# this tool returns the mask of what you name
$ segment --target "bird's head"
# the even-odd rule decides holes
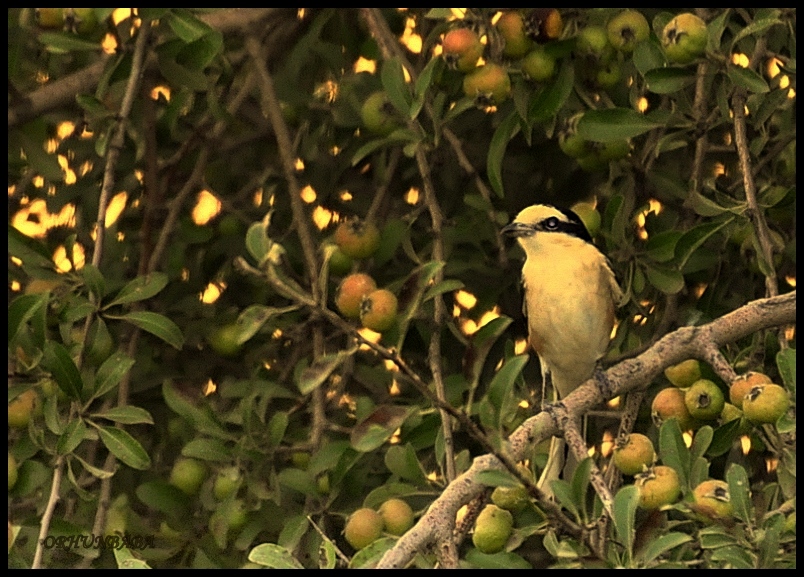
[[[505,235],[517,238],[523,246],[529,243],[530,238],[539,236],[543,233],[552,235],[556,235],[556,240],[560,234],[563,238],[572,237],[592,244],[592,238],[580,218],[573,211],[559,208],[549,205],[538,204],[523,209],[516,217],[513,222],[503,228],[500,232]]]

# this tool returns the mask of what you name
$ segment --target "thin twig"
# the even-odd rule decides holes
[[[41,568],[45,539],[47,538],[55,509],[59,499],[59,495],[63,473],[64,461],[64,457],[61,456],[57,458],[54,468],[54,476],[52,481],[50,494],[41,521],[39,534],[32,565],[33,570]]]

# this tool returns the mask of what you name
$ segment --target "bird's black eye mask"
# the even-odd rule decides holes
[[[569,220],[565,221],[555,217],[550,217],[539,222],[535,228],[540,231],[547,232],[559,232],[571,235],[591,243],[592,239],[581,219],[572,211],[559,209]]]

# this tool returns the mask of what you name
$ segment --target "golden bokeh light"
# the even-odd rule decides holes
[[[411,52],[415,54],[421,53],[423,42],[421,36],[414,32],[415,28],[415,20],[412,18],[406,18],[406,27],[399,41]]]
[[[221,209],[221,204],[214,194],[208,190],[204,189],[198,194],[196,203],[192,210],[191,215],[194,223],[200,226],[207,224],[212,219],[220,213]]]
[[[58,124],[56,130],[57,136],[59,140],[64,140],[70,137],[74,133],[75,129],[75,123],[68,121],[63,121]]]
[[[637,110],[641,113],[646,113],[649,107],[649,103],[648,99],[644,97],[640,97],[636,102],[636,106]]]
[[[317,195],[315,191],[312,186],[308,184],[303,188],[302,188],[300,192],[300,196],[303,201],[308,204],[315,202]]]
[[[47,230],[56,226],[75,227],[75,205],[70,203],[64,206],[59,213],[55,214],[48,212],[45,199],[36,199],[29,203],[20,203],[24,206],[12,216],[11,225],[25,235],[34,238],[40,238],[45,236]]]
[[[154,87],[151,91],[150,96],[153,100],[159,100],[160,96],[165,98],[169,103],[171,95],[171,90],[169,86],[163,85],[159,85]]]
[[[361,56],[354,64],[353,69],[355,73],[366,72],[373,74],[376,70],[376,61],[374,60],[367,59]]]
[[[119,218],[126,206],[128,196],[126,192],[124,191],[115,195],[108,204],[104,224],[105,228],[110,228]]]
[[[454,292],[453,294],[454,298],[458,305],[464,309],[469,310],[476,306],[477,302],[477,298],[471,293],[462,289]]]
[[[414,205],[418,203],[420,197],[420,193],[419,189],[415,187],[411,187],[404,195],[404,199],[407,204]]]
[[[217,389],[217,386],[211,378],[210,378],[204,386],[202,391],[205,396],[209,396],[215,393]]]
[[[339,197],[342,202],[349,202],[353,199],[353,195],[347,190],[344,190],[339,193]]]
[[[733,53],[731,59],[732,63],[738,66],[745,68],[749,67],[749,59],[746,54],[738,53]]]
[[[211,304],[217,301],[225,290],[227,286],[225,282],[213,282],[208,284],[204,291],[199,295],[199,299],[205,304]]]
[[[68,259],[66,247],[63,245],[58,246],[54,252],[53,257],[53,261],[55,264],[58,271],[65,273],[73,270],[73,264],[76,270],[80,270],[85,264],[85,252],[83,246],[79,243],[73,243],[72,259]]]
[[[528,348],[528,342],[525,338],[520,338],[515,341],[514,346],[514,351],[515,355],[521,355],[527,352]]]
[[[311,216],[314,224],[320,230],[326,229],[334,219],[334,213],[319,205],[313,211]]]

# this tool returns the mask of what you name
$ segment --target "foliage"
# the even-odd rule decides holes
[[[493,9],[444,9],[200,10],[152,8],[134,12],[72,8],[56,14],[9,8],[9,413],[20,394],[33,389],[40,400],[9,434],[9,452],[19,467],[9,494],[9,567],[371,567],[400,541],[389,533],[357,552],[344,540],[343,527],[353,511],[402,497],[418,518],[481,453],[506,454],[506,439],[542,402],[537,362],[527,357],[518,291],[520,253],[504,245],[497,231],[527,204],[595,202],[603,221],[595,242],[608,254],[626,295],[609,358],[642,350],[672,328],[707,323],[757,298],[790,291],[795,285],[795,9],[723,9],[698,11],[707,23],[706,54],[686,65],[669,64],[660,42],[662,29],[677,13],[641,8],[652,32],[630,52],[580,50],[576,42],[583,29],[608,23],[618,9],[554,10],[533,46],[556,64],[535,82],[507,57]],[[533,502],[513,516],[514,530],[503,551],[489,555],[458,542],[462,567],[622,566],[631,567],[787,567],[795,565],[795,345],[788,333],[764,330],[719,347],[730,370],[702,365],[703,376],[726,392],[729,372],[764,371],[791,394],[793,408],[776,423],[740,429],[741,421],[710,421],[685,437],[673,419],[658,428],[642,410],[634,429],[651,437],[661,462],[680,476],[682,500],[652,513],[637,509],[638,489],[630,484],[616,492],[606,546],[600,552],[548,520],[543,503]],[[387,330],[376,334],[335,313],[335,292],[345,274],[334,266],[336,223],[354,217],[378,225],[381,239],[374,253],[349,265],[398,297],[398,312]],[[485,88],[494,99],[464,93],[464,75],[438,55],[444,33],[468,25],[485,37],[484,59],[506,70],[510,89]],[[593,458],[555,488],[556,501],[573,522],[593,524],[603,508],[589,485]],[[713,523],[693,507],[691,490],[709,477],[727,480],[734,518]],[[52,537],[82,537],[126,536],[123,547],[37,546]],[[201,463],[190,495],[168,481],[179,458]],[[589,435],[600,468],[616,422],[592,420]],[[388,96],[372,113],[382,130],[366,130],[363,102],[378,91]],[[508,474],[489,472],[485,485],[517,485]],[[421,550],[411,563],[432,568],[438,552]],[[667,381],[658,375],[646,388],[645,407]],[[541,446],[527,463],[532,472],[545,464]]]

